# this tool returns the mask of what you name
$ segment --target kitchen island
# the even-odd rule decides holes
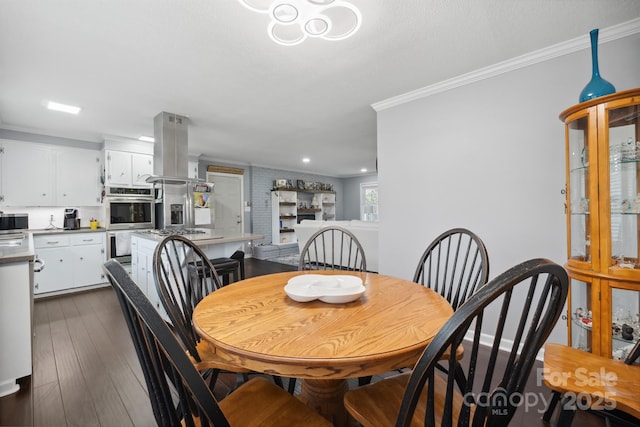
[[[159,230],[141,230],[131,234],[131,274],[133,279],[164,318],[168,319],[158,296],[155,284],[153,268],[153,255],[156,247],[167,235],[161,234]],[[202,249],[210,259],[230,256],[237,250],[244,250],[245,243],[263,239],[265,236],[260,234],[244,233],[229,234],[213,229],[206,229],[202,228],[192,232],[180,235],[192,241]]]
[[[35,258],[33,239],[31,233],[16,232],[9,234],[0,235],[0,397],[16,392],[20,388],[16,380],[32,374],[32,308],[33,266]]]

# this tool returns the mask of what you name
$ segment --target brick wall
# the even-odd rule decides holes
[[[333,185],[336,192],[336,219],[343,219],[343,205],[342,201],[343,187],[343,182],[341,179],[317,175],[259,167],[251,167],[251,186],[250,190],[251,210],[251,232],[266,235],[264,240],[254,242],[257,244],[263,243],[264,244],[271,243],[272,227],[271,191],[273,187],[274,180],[279,179],[290,179],[295,184],[297,180],[328,183]]]

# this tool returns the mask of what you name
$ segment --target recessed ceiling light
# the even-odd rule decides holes
[[[301,160],[305,163],[309,163],[310,162],[310,158],[306,157]]]
[[[149,142],[155,142],[155,138],[154,137],[144,136],[140,136],[138,139],[142,141]]]
[[[50,100],[47,104],[47,108],[51,110],[59,111],[68,113],[76,115],[81,111],[81,108],[76,106],[68,105],[55,102],[51,101]]]
[[[365,172],[367,172],[367,168],[362,168],[360,171],[364,173]]]

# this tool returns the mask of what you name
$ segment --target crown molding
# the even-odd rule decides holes
[[[588,37],[583,36],[560,43],[486,67],[409,92],[371,104],[372,108],[377,112],[459,87],[470,84],[532,65],[576,52],[590,47],[590,41]],[[605,43],[640,33],[640,17],[633,20],[603,29],[599,30],[599,43]]]

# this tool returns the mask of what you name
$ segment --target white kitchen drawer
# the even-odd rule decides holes
[[[70,236],[70,243],[75,246],[87,245],[96,244],[102,244],[104,241],[104,233],[87,233],[83,234],[76,234]]]
[[[34,236],[34,245],[36,249],[41,248],[46,248],[68,246],[70,243],[70,239],[68,235],[54,235],[50,236]]]

